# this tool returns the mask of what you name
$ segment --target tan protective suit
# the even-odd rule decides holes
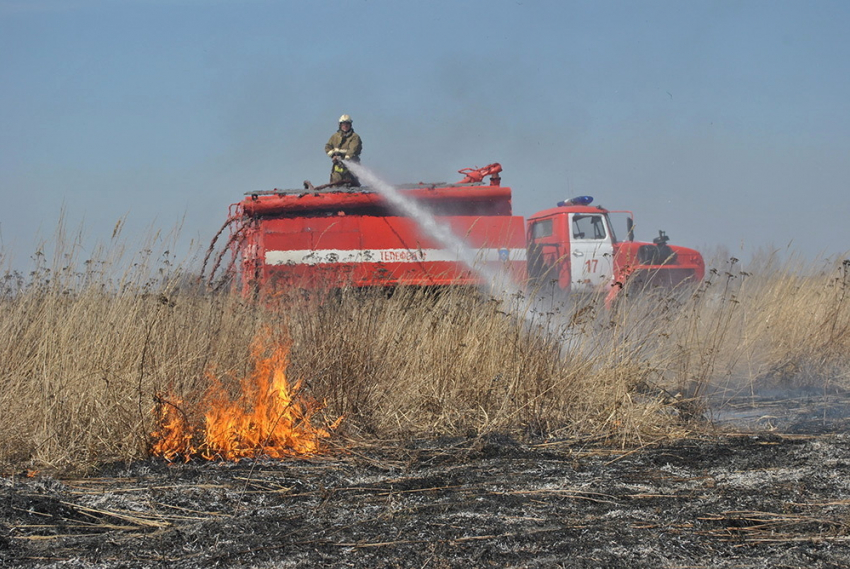
[[[325,147],[325,151],[331,158],[338,156],[344,159],[359,162],[362,149],[362,141],[358,134],[357,135],[352,128],[347,132],[339,130],[332,135]],[[351,186],[359,186],[359,182],[356,177],[352,174],[340,163],[334,162],[330,178],[331,183],[347,181]]]

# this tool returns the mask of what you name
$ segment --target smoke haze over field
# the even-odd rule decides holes
[[[363,163],[392,183],[459,180],[459,168],[501,162],[504,183],[514,188],[514,210],[524,217],[574,195],[590,194],[606,207],[636,211],[638,239],[650,239],[663,228],[677,244],[708,250],[721,246],[742,259],[757,250],[791,250],[807,255],[838,255],[850,249],[847,182],[850,177],[850,39],[850,5],[837,1],[721,1],[411,2],[329,0],[325,2],[105,0],[0,2],[0,247],[5,255],[25,259],[35,251],[36,236],[49,237],[64,205],[69,228],[85,223],[89,242],[109,240],[117,221],[126,214],[125,238],[140,239],[151,227],[169,229],[182,220],[183,248],[192,240],[206,244],[224,220],[228,206],[248,191],[299,187],[304,179],[324,183],[331,167],[322,149],[342,113],[351,114],[364,143]]]

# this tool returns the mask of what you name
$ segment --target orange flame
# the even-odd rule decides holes
[[[178,398],[157,398],[158,428],[152,434],[151,454],[172,461],[181,456],[187,461],[194,457],[237,461],[241,458],[263,456],[278,458],[315,454],[322,451],[321,442],[341,423],[342,417],[325,428],[312,426],[313,417],[326,406],[302,393],[300,380],[291,385],[285,373],[289,363],[289,345],[277,344],[269,357],[262,357],[262,341],[256,340],[252,346],[253,372],[241,381],[241,392],[235,400],[231,399],[219,380],[211,372],[206,374],[212,385],[202,399],[202,408],[206,408],[203,428],[195,428],[181,408],[183,402]]]

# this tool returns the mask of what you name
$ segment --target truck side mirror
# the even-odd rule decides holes
[[[626,221],[627,231],[627,240],[633,243],[634,239],[634,223],[632,217],[627,217]]]

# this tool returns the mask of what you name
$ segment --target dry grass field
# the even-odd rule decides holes
[[[224,391],[235,395],[255,364],[258,340],[260,356],[285,345],[289,350],[286,377],[302,381],[301,392],[326,405],[312,420],[324,425],[343,417],[333,434],[337,440],[372,441],[502,433],[526,440],[593,440],[628,446],[661,436],[675,439],[705,427],[705,409],[758,393],[806,390],[825,394],[850,388],[850,269],[847,262],[762,260],[743,270],[737,259],[719,259],[700,287],[671,293],[629,290],[611,311],[595,298],[535,303],[523,298],[502,299],[474,291],[399,290],[392,295],[354,291],[325,295],[295,293],[259,303],[234,294],[208,292],[163,253],[145,249],[129,262],[108,250],[91,259],[78,259],[58,246],[50,261],[37,252],[31,274],[7,272],[0,291],[0,463],[5,472],[27,469],[58,473],[84,473],[101,464],[147,458],[156,428],[156,403],[179,401],[179,412],[189,420],[202,421],[202,405],[213,376]]]
[[[147,247],[129,259],[116,248],[83,260],[57,244],[52,254],[36,253],[31,273],[6,272],[0,295],[0,566],[55,567],[453,567],[845,567],[850,561],[850,447],[846,434],[850,405],[850,262],[761,259],[744,268],[736,259],[720,258],[701,285],[680,291],[627,290],[609,311],[600,299],[535,299],[470,290],[313,293],[295,292],[258,301],[206,288],[166,252]]]

